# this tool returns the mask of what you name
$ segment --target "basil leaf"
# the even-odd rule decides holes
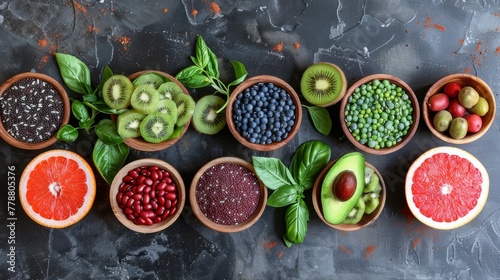
[[[274,190],[282,186],[287,185],[296,185],[295,181],[290,172],[286,167],[281,161],[280,159],[274,158],[261,157],[253,156],[252,159],[254,168],[257,175],[267,188]]]
[[[205,76],[201,74],[196,74],[182,80],[180,80],[186,87],[195,88],[200,88],[205,87],[211,84],[210,80]]]
[[[216,55],[209,49],[208,48],[209,61],[206,67],[208,72],[214,77],[217,78],[219,78],[220,74],[218,65],[218,61]]]
[[[108,79],[114,75],[114,74],[109,66],[105,66],[102,73],[100,83],[98,87],[99,88],[96,88],[97,95],[102,96],[102,89],[104,85],[104,84]]]
[[[307,108],[312,120],[313,124],[317,130],[321,133],[327,136],[330,132],[332,127],[332,121],[328,112],[326,108],[314,106],[309,107],[309,106],[305,108]]]
[[[237,85],[244,81],[248,73],[247,72],[244,65],[241,62],[232,60],[234,61],[230,61],[234,69],[236,79],[233,82],[229,83],[228,87],[232,86]]]
[[[59,130],[56,136],[56,138],[58,141],[65,142],[69,143],[75,141],[78,137],[78,130],[71,125],[70,124],[66,124]]]
[[[115,145],[123,142],[123,137],[118,134],[117,129],[117,125],[110,119],[102,119],[95,128],[95,132],[98,138],[106,144],[111,145]]]
[[[79,126],[82,128],[87,129],[89,128],[94,124],[95,120],[93,119],[89,119],[85,120],[81,120],[79,123]]]
[[[195,75],[202,75],[203,69],[196,65],[191,65],[181,70],[175,77],[178,80],[182,82],[182,81],[187,79]]]
[[[283,240],[285,244],[287,247],[291,247],[293,244],[287,237],[286,232],[283,236]]]
[[[112,108],[105,104],[100,102],[93,103],[87,102],[83,102],[85,105],[99,112],[106,114],[120,114],[126,111],[128,109],[116,109]]]
[[[72,112],[74,117],[78,120],[80,121],[84,121],[90,119],[90,116],[86,107],[83,103],[77,100],[74,100],[71,105]]]
[[[307,227],[307,222],[309,219],[309,211],[305,202],[303,199],[299,199],[295,204],[290,205],[287,209],[285,214],[286,232],[286,238],[294,244],[298,244],[302,243],[306,235],[308,226]]]
[[[203,69],[206,67],[210,59],[209,55],[208,54],[208,47],[201,36],[197,37],[196,47],[196,51],[195,49],[197,61],[199,62],[198,66]]]
[[[267,201],[267,205],[274,207],[282,207],[287,206],[297,201],[297,190],[295,186],[291,185],[283,185],[275,190],[269,197]]]
[[[317,176],[330,160],[331,152],[330,146],[320,140],[309,140],[298,147],[292,158],[289,168],[296,182],[305,190],[306,190],[312,187]]]
[[[82,61],[75,57],[71,55],[60,53],[56,53],[56,61],[57,61],[60,73],[64,82],[69,89],[77,93],[84,94],[92,93],[91,89],[89,92],[91,81],[90,72],[88,68]]]
[[[129,151],[129,147],[124,143],[113,145],[109,145],[98,139],[95,144],[92,156],[95,167],[107,183],[111,184],[115,176],[122,166],[126,159],[128,155]]]
[[[87,94],[83,96],[83,101],[87,102],[91,102],[92,103],[96,102],[98,98],[96,94],[94,93],[90,94]]]

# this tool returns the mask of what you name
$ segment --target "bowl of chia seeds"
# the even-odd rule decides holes
[[[189,199],[193,211],[198,220],[207,227],[216,231],[228,233],[241,231],[250,227],[259,219],[265,208],[267,200],[267,189],[257,177],[251,164],[242,159],[234,157],[222,157],[213,160],[207,163],[196,172],[190,187]]]
[[[301,102],[297,94],[291,86],[284,81],[274,76],[262,75],[249,78],[235,88],[230,97],[226,111],[226,116],[227,124],[232,134],[241,144],[254,150],[263,151],[269,151],[277,149],[287,144],[295,135],[298,131],[300,127],[302,116]]]
[[[28,150],[36,150],[45,148],[57,142],[56,135],[59,129],[70,121],[70,102],[65,90],[56,80],[49,76],[38,73],[26,72],[14,76],[5,82],[0,87],[0,135],[3,140],[15,147]]]
[[[388,154],[399,150],[411,140],[417,129],[420,117],[420,112],[419,103],[413,91],[405,82],[398,78],[387,74],[375,74],[363,78],[359,80],[350,87],[342,100],[340,110],[340,119],[342,130],[350,142],[358,149],[365,152],[377,155]]]

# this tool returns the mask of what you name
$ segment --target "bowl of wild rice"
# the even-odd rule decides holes
[[[57,142],[56,135],[59,129],[69,122],[70,114],[70,102],[65,90],[56,80],[51,77],[44,74],[29,72],[14,75],[0,86],[0,137],[6,142],[15,147],[28,150],[36,150],[45,148]]]

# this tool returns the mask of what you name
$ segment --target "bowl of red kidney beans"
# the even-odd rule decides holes
[[[242,159],[234,157],[221,157],[213,160],[201,167],[195,175],[190,186],[189,199],[193,212],[199,221],[207,227],[216,231],[228,233],[236,232],[244,230],[256,223],[262,214],[265,208],[267,200],[267,189],[257,177],[251,164]]]
[[[137,232],[146,233],[153,233],[165,229],[175,222],[180,215],[184,206],[186,196],[184,183],[180,174],[173,166],[166,162],[158,159],[148,158],[134,161],[126,165],[118,172],[113,181],[110,188],[110,203],[114,214],[121,223],[128,228]]]

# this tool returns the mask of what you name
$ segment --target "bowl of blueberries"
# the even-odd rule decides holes
[[[226,120],[230,131],[237,140],[246,147],[259,151],[271,151],[280,148],[289,142],[299,130],[302,117],[302,110],[299,97],[292,87],[284,81],[276,77],[267,75],[260,75],[248,79],[236,87],[230,97],[226,111]]]

